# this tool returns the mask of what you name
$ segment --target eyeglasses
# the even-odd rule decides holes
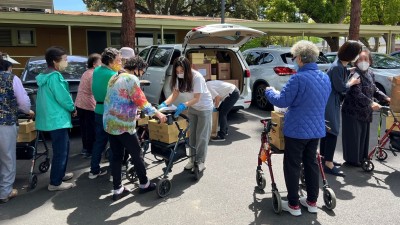
[[[293,58],[292,56],[292,61],[295,61],[297,57],[298,56],[294,56]]]

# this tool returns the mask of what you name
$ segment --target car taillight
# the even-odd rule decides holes
[[[274,71],[278,76],[282,76],[291,75],[295,74],[297,72],[293,69],[288,67],[274,67]]]
[[[246,69],[244,74],[246,78],[249,78],[251,75],[250,70],[248,69]]]

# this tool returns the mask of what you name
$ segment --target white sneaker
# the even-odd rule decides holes
[[[56,186],[49,184],[48,186],[48,190],[51,191],[60,191],[69,189],[73,187],[74,185],[72,183],[68,183],[62,182],[60,185]]]
[[[206,168],[204,163],[200,163],[198,164],[199,172],[200,172],[204,171]]]
[[[113,176],[111,174],[109,180],[111,182],[113,182]]]
[[[67,181],[73,178],[73,173],[66,173],[62,180],[63,181]]]
[[[301,216],[301,210],[299,206],[294,206],[296,207],[290,206],[289,207],[288,201],[281,200],[282,208],[283,211],[286,211],[290,213],[291,215],[296,216]]]
[[[316,204],[317,203],[311,203],[307,201],[307,197],[305,196],[306,197],[301,197],[299,200],[302,206],[306,207],[308,210],[308,212],[312,213],[316,213],[318,212],[318,208]]]
[[[190,170],[194,167],[194,163],[191,161],[190,160],[184,168],[186,170]]]
[[[100,168],[100,169],[99,173],[95,174],[91,172],[89,172],[89,176],[88,174],[89,179],[94,179],[100,176],[102,176],[106,174],[107,174],[107,170],[103,168]]]

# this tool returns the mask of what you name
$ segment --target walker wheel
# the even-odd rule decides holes
[[[162,178],[157,184],[157,192],[158,196],[162,198],[168,195],[170,192],[172,186],[171,181],[165,178]]]
[[[126,173],[126,177],[129,181],[133,183],[134,182],[138,180],[136,171],[134,166],[132,165],[130,166],[129,166]]]
[[[259,189],[263,190],[266,186],[266,180],[262,170],[257,170],[256,175],[256,182]]]
[[[361,165],[362,169],[367,172],[370,172],[374,170],[374,164],[369,160],[364,160]]]
[[[29,189],[32,190],[36,188],[37,184],[37,176],[34,174],[30,176],[29,183]]]
[[[386,151],[384,150],[377,150],[375,155],[378,160],[382,161],[387,159],[388,155]]]
[[[331,188],[324,188],[323,191],[323,197],[325,205],[328,209],[333,210],[336,206],[336,196],[334,192]]]
[[[39,164],[39,171],[43,173],[47,172],[49,170],[50,164],[50,162],[47,158],[45,161]]]
[[[282,209],[282,204],[281,197],[278,190],[273,190],[272,195],[272,199],[273,209],[276,214],[277,214],[281,213]]]

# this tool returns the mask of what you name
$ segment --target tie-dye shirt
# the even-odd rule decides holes
[[[127,73],[122,73],[111,78],[108,84],[107,92],[104,104],[103,124],[106,132],[113,135],[119,135],[125,133],[134,134],[136,131],[136,117],[138,108],[145,112],[147,115],[151,116],[156,113],[156,109],[149,103],[140,87],[139,79],[135,76]]]

